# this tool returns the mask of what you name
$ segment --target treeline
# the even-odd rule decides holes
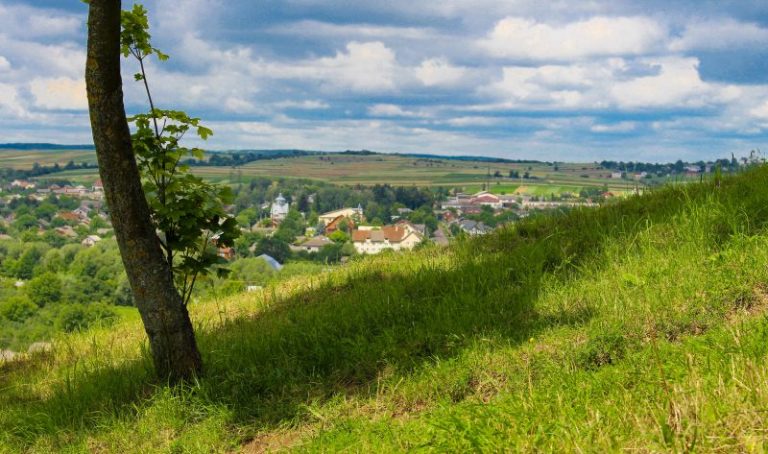
[[[88,169],[94,169],[98,168],[98,165],[94,163],[83,162],[78,164],[70,160],[66,165],[62,166],[58,163],[48,166],[42,165],[37,162],[33,163],[32,169],[24,169],[0,168],[0,182],[8,182],[19,179],[25,179],[59,172],[65,170]]]
[[[603,169],[625,172],[671,173],[683,173],[689,168],[694,167],[703,172],[708,165],[714,168],[718,167],[724,171],[730,171],[739,169],[740,165],[739,161],[734,157],[731,159],[720,159],[713,161],[706,161],[687,162],[679,160],[673,163],[658,163],[611,161],[602,161],[598,163]]]
[[[254,161],[306,156],[317,154],[317,152],[306,151],[302,150],[290,149],[288,150],[263,150],[245,151],[223,152],[212,152],[208,153],[208,159],[199,160],[195,159],[186,160],[185,163],[191,166],[202,166],[233,167],[240,166]]]
[[[15,150],[95,150],[94,145],[66,145],[46,143],[4,143],[0,145],[0,149]]]

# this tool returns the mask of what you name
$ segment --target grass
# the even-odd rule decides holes
[[[672,187],[593,210],[577,210],[555,217],[538,217],[480,239],[403,255],[387,254],[356,261],[319,277],[303,277],[251,294],[196,305],[191,309],[206,367],[205,376],[183,387],[170,388],[154,381],[140,325],[135,319],[109,329],[59,338],[53,352],[0,366],[0,451],[55,452],[200,452],[294,450],[312,452],[429,450],[443,452],[486,451],[765,451],[768,397],[768,169],[762,168],[722,182]]]

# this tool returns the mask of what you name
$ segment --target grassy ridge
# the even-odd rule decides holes
[[[759,169],[715,185],[708,184],[674,187],[595,210],[578,210],[562,216],[533,218],[505,231],[444,250],[429,249],[403,256],[384,255],[356,262],[320,278],[295,280],[255,296],[245,295],[192,307],[207,370],[203,379],[177,390],[154,384],[138,321],[129,321],[108,332],[95,331],[58,340],[54,353],[0,366],[0,451],[157,451],[196,452],[293,448],[308,451],[401,451],[420,448],[442,451],[553,450],[602,452],[630,448],[652,450],[765,450],[766,376],[768,324],[762,312],[768,307],[768,169]]]

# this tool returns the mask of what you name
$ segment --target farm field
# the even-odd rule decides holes
[[[84,162],[91,164],[96,162],[96,158],[93,150],[24,150],[2,149],[0,152],[0,167],[16,169],[31,169],[35,163],[45,166],[50,166],[56,164],[63,166],[72,161],[79,165]]]
[[[429,186],[462,186],[469,192],[479,190],[485,182],[489,182],[491,191],[497,193],[514,193],[523,185],[538,195],[567,192],[577,192],[584,187],[600,187],[607,185],[610,190],[617,192],[631,191],[635,183],[607,179],[609,171],[598,169],[593,163],[558,165],[557,171],[552,164],[538,163],[492,163],[480,161],[463,161],[440,159],[426,159],[382,155],[364,156],[326,155],[258,161],[250,163],[236,169],[220,167],[199,167],[194,169],[195,173],[217,181],[232,183],[255,176],[298,178],[312,178],[336,184],[361,185],[383,184]],[[527,171],[536,180],[511,179],[508,174],[512,169],[522,174]],[[497,171],[501,177],[493,177]]]
[[[254,161],[239,167],[220,167],[208,166],[194,167],[192,172],[214,181],[233,184],[256,177],[306,178],[342,185],[372,185],[376,184],[463,187],[469,192],[480,190],[486,182],[490,183],[490,191],[499,194],[524,193],[535,195],[547,195],[568,192],[577,193],[584,187],[606,187],[616,193],[630,192],[636,185],[632,181],[608,179],[609,171],[599,168],[593,163],[558,163],[556,171],[555,165],[546,163],[516,163],[454,160],[435,158],[426,159],[393,155],[356,155],[328,154],[317,156],[307,156]],[[56,162],[63,164],[70,160],[93,162],[94,156],[90,151],[28,151],[23,152],[10,152],[13,168],[31,168],[34,162],[50,165]],[[39,179],[61,178],[90,185],[97,177],[96,169],[77,169],[44,176]],[[527,172],[536,179],[508,178],[512,169],[522,175]]]

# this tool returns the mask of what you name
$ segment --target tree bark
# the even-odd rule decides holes
[[[124,109],[120,63],[121,0],[91,0],[89,9],[87,58],[85,74],[92,132],[102,181],[123,263],[148,337],[155,368],[159,377],[175,382],[189,378],[201,372],[201,361],[188,311],[173,283],[172,270],[164,258],[158,238],[150,219],[150,210],[141,185],[140,176],[132,149],[130,133]]]

